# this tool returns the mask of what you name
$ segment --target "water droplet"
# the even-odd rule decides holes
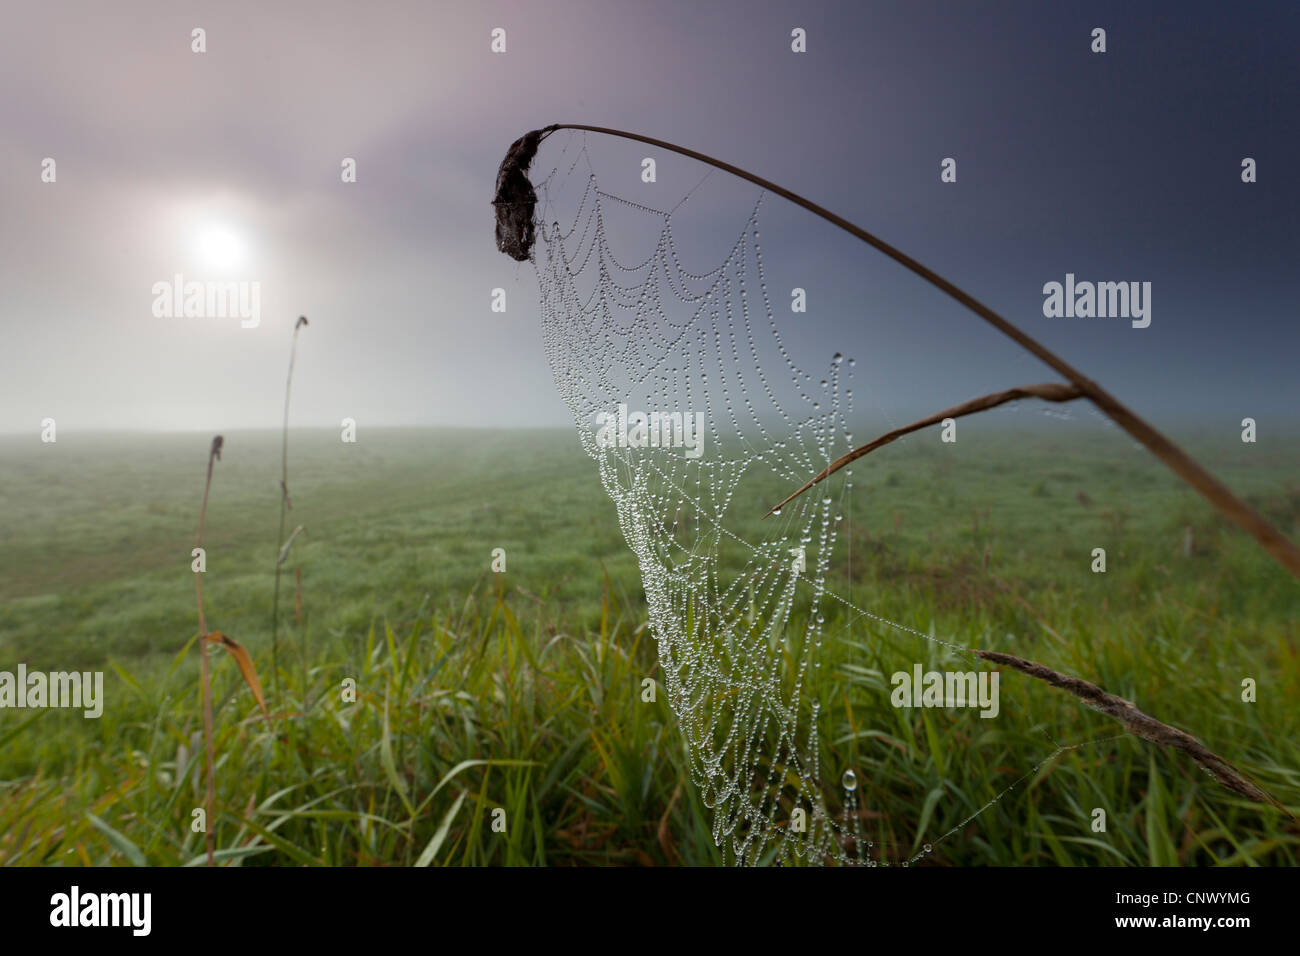
[[[841,353],[838,352],[834,354],[832,361],[837,365],[841,364],[843,360],[843,357]]]
[[[842,785],[846,791],[853,792],[857,787],[857,780],[856,775],[852,769],[847,769],[842,776]]]

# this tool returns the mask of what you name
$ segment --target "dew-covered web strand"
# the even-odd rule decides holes
[[[876,865],[863,838],[855,777],[845,773],[839,821],[826,806],[820,777],[817,699],[804,705],[804,687],[820,667],[821,643],[866,619],[976,659],[969,649],[872,613],[825,587],[850,482],[841,483],[838,503],[825,490],[792,503],[762,526],[758,545],[724,525],[738,482],[755,464],[786,481],[799,483],[831,462],[838,444],[848,445],[852,387],[841,390],[842,356],[836,353],[824,377],[814,378],[795,364],[774,318],[759,244],[762,194],[721,266],[701,274],[684,269],[672,230],[672,216],[709,177],[702,179],[669,213],[600,190],[584,140],[561,177],[562,158],[540,184],[539,244],[532,259],[538,272],[547,355],[586,452],[598,463],[602,484],[616,505],[620,526],[638,561],[670,704],[686,739],[692,780],[713,812],[713,840],[729,847],[738,863],[794,859]],[[592,429],[593,415],[643,400],[646,407],[703,412],[703,432],[715,454],[692,459],[679,448],[597,446]],[[604,205],[611,202],[660,221],[655,247],[640,261],[622,262],[610,246]],[[584,161],[587,173],[565,232],[556,203]],[[830,635],[824,633],[823,598],[845,605],[854,614]],[[762,350],[775,351],[790,397],[781,401]],[[739,545],[740,568],[724,567],[723,545]],[[1021,782],[1023,776],[938,841],[963,827]],[[809,599],[801,627],[794,610],[799,592]],[[594,273],[591,292],[583,293],[576,279]],[[794,827],[795,809],[808,814],[803,830]],[[806,554],[804,569],[793,567],[791,552]],[[750,304],[756,282],[762,306]]]
[[[1111,735],[1067,745],[1055,740],[1043,727],[1043,732],[1053,749],[1028,771],[992,797],[982,806],[948,831],[931,841],[923,852],[912,857],[910,862],[915,862],[930,852],[932,848],[966,827],[977,817],[990,808],[1060,754],[1123,739],[1129,735]],[[827,589],[824,594],[852,609],[858,615],[843,623],[833,632],[827,633],[826,638],[834,637],[866,618],[893,629],[952,650],[966,657],[976,666],[983,663],[968,647],[935,637],[857,606]],[[719,530],[747,547],[754,548],[750,544],[719,525]],[[803,582],[816,585],[811,579],[799,576]],[[851,789],[856,789],[856,775]]]
[[[733,793],[734,783],[744,783],[745,774],[749,766],[753,736],[745,733],[742,727],[742,741],[738,741],[736,731],[740,722],[733,722],[732,731],[724,741],[720,754],[726,754],[729,750],[737,760],[739,768],[734,779],[729,779],[722,769],[722,762],[719,758],[719,753],[712,750],[709,745],[709,739],[717,726],[717,718],[713,717],[710,721],[704,734],[697,735],[695,741],[696,746],[705,752],[705,758],[702,762],[705,778],[697,782],[702,782],[707,790],[711,785],[715,791],[715,804],[719,802],[725,803]],[[802,768],[794,738],[796,732],[797,718],[793,720],[786,718],[779,732],[777,762],[783,759],[796,764],[796,771],[802,780],[809,783],[810,773]],[[696,513],[698,526],[699,516],[705,515],[710,523],[722,525],[707,514],[699,498],[677,485],[673,475],[664,473],[652,462],[648,462],[651,469],[665,479],[665,486],[677,494],[680,502],[691,502]],[[708,592],[708,585],[717,583],[709,580],[706,575],[699,583],[704,586],[690,589],[692,598],[704,605],[717,620],[719,628],[725,626],[727,616],[725,611],[720,612],[710,606],[712,602],[705,599],[704,594]],[[600,257],[601,264],[600,287],[602,291],[602,300],[607,297],[612,280],[605,266],[606,261],[612,262],[615,268],[623,270],[644,268],[651,260],[634,267],[624,267],[611,257],[607,260],[603,248]],[[679,716],[687,716],[692,707],[690,686],[691,682],[688,678],[674,700]],[[631,461],[629,456],[623,456],[622,460],[616,467],[624,482],[635,483],[638,464]],[[758,823],[761,828],[763,822],[760,808],[758,813],[754,812],[752,807],[747,806],[742,813],[750,823]],[[715,830],[715,839],[721,837],[728,829],[728,825],[734,825],[736,818],[723,819],[720,815],[719,824]],[[735,329],[734,322],[728,321],[728,337],[732,346],[731,352],[733,360],[739,359],[735,344]],[[753,606],[755,585],[759,588],[767,586],[767,575],[763,574],[755,581],[751,582],[750,601]],[[630,541],[636,550],[644,556],[648,552],[653,555],[653,549],[646,549],[644,540],[640,542],[635,541],[635,531]],[[762,610],[767,612],[773,609],[773,600],[769,593],[758,600]],[[754,839],[752,834],[736,847],[741,857],[755,840]],[[762,702],[763,706],[774,711],[780,709],[780,702],[770,698],[770,687],[768,688],[769,698]],[[603,223],[597,207],[596,238],[603,241],[604,236]],[[662,613],[657,621],[659,633],[674,630],[670,621],[666,628]],[[770,804],[766,822],[770,825],[774,821],[777,805],[773,800]],[[808,663],[806,654],[801,661],[799,678],[796,684],[796,692],[802,683],[803,673]],[[652,604],[672,603],[671,599],[655,602],[654,589],[648,586],[647,592]],[[743,433],[735,417],[735,409],[733,405],[729,409],[733,425],[738,433]],[[757,835],[757,846],[761,847],[766,842],[765,835],[760,831]],[[788,609],[789,602],[788,598],[781,598],[780,610]],[[584,268],[580,263],[578,270],[574,270],[566,264],[566,270],[571,273]],[[681,653],[683,642],[678,640],[676,650]],[[824,575],[824,567],[818,566],[818,577]],[[712,290],[703,294],[706,300],[712,297]],[[571,370],[566,370],[564,378],[572,378]],[[752,336],[752,328],[746,325],[746,334]],[[726,370],[724,365],[721,374],[725,384]],[[715,309],[713,313],[715,328],[717,320],[717,313]],[[690,554],[695,555],[700,552],[693,547]],[[693,318],[698,318],[703,309],[697,311]],[[724,592],[719,595],[724,598],[728,597],[728,592]],[[743,379],[739,383],[744,394]],[[817,559],[824,565],[824,557]],[[662,253],[662,244],[656,253]],[[788,535],[783,537],[783,542],[788,540]],[[649,208],[635,204],[644,210]],[[693,639],[695,634],[685,635]],[[738,368],[736,374],[739,379],[740,372]],[[642,468],[648,463],[641,462]],[[687,298],[679,292],[679,297]],[[802,540],[807,543],[807,535]],[[680,608],[670,608],[670,610],[680,610]],[[718,285],[714,282],[713,289]],[[792,577],[790,582],[797,580]],[[698,295],[692,298],[700,299]],[[615,496],[617,501],[617,490]]]

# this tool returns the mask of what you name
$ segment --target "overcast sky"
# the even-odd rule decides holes
[[[306,313],[294,380],[294,423],[528,425],[568,423],[542,350],[534,272],[495,251],[490,200],[503,151],[522,131],[559,121],[636,130],[728,160],[821,203],[888,240],[981,298],[1158,423],[1295,415],[1300,391],[1296,282],[1300,275],[1300,61],[1300,5],[1281,4],[560,2],[480,3],[96,3],[7,4],[0,41],[0,431],[36,433],[47,416],[65,430],[278,427],[293,319]],[[857,390],[900,416],[1054,375],[916,279],[848,235],[773,197],[765,233],[776,289],[807,288],[808,314],[777,313],[809,355],[860,355]],[[1078,280],[1151,282],[1151,326],[1137,330],[1124,320],[1044,317],[1044,282]],[[154,285],[179,273],[189,280],[257,280],[261,323],[154,315]],[[604,188],[671,208],[706,170],[664,157],[657,184],[640,183],[638,161],[647,149],[588,140]],[[735,235],[756,196],[716,177],[706,184],[719,213],[698,228]],[[492,288],[507,289],[507,312],[489,311]],[[1257,160],[1258,183],[1241,182],[1242,158]],[[957,182],[939,181],[944,157],[957,159]],[[1105,27],[1107,52],[1090,52],[1092,28]],[[344,157],[357,160],[357,183],[340,181]],[[807,30],[807,53],[791,51],[793,28]],[[506,29],[506,53],[490,51],[494,27]],[[193,29],[205,30],[206,53],[191,52]],[[42,182],[44,159],[55,159],[56,182]]]

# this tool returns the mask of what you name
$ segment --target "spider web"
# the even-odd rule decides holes
[[[796,365],[775,318],[765,276],[760,225],[765,199],[761,193],[720,266],[702,274],[688,270],[673,221],[695,189],[670,210],[657,209],[602,190],[582,136],[572,138],[538,189],[536,265],[545,348],[556,382],[639,566],[666,694],[685,740],[691,778],[712,813],[712,837],[738,864],[806,862],[873,866],[882,863],[862,832],[854,770],[827,784],[819,766],[819,680],[823,643],[863,620],[929,641],[976,661],[967,649],[874,614],[826,587],[828,570],[843,524],[852,471],[834,494],[819,484],[765,521],[762,512],[854,446],[851,432],[853,360],[834,352],[817,375]],[[935,842],[953,835],[1068,747],[1048,738],[1055,750]],[[614,248],[629,230],[654,241],[639,255]],[[826,619],[829,606],[849,618],[828,634]],[[903,866],[932,852],[929,842]],[[690,421],[701,425],[692,447]]]

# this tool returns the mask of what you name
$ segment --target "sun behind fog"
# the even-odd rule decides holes
[[[242,264],[245,253],[245,242],[237,232],[223,225],[210,225],[202,228],[197,234],[196,247],[199,259],[205,267],[215,270],[230,270]]]

